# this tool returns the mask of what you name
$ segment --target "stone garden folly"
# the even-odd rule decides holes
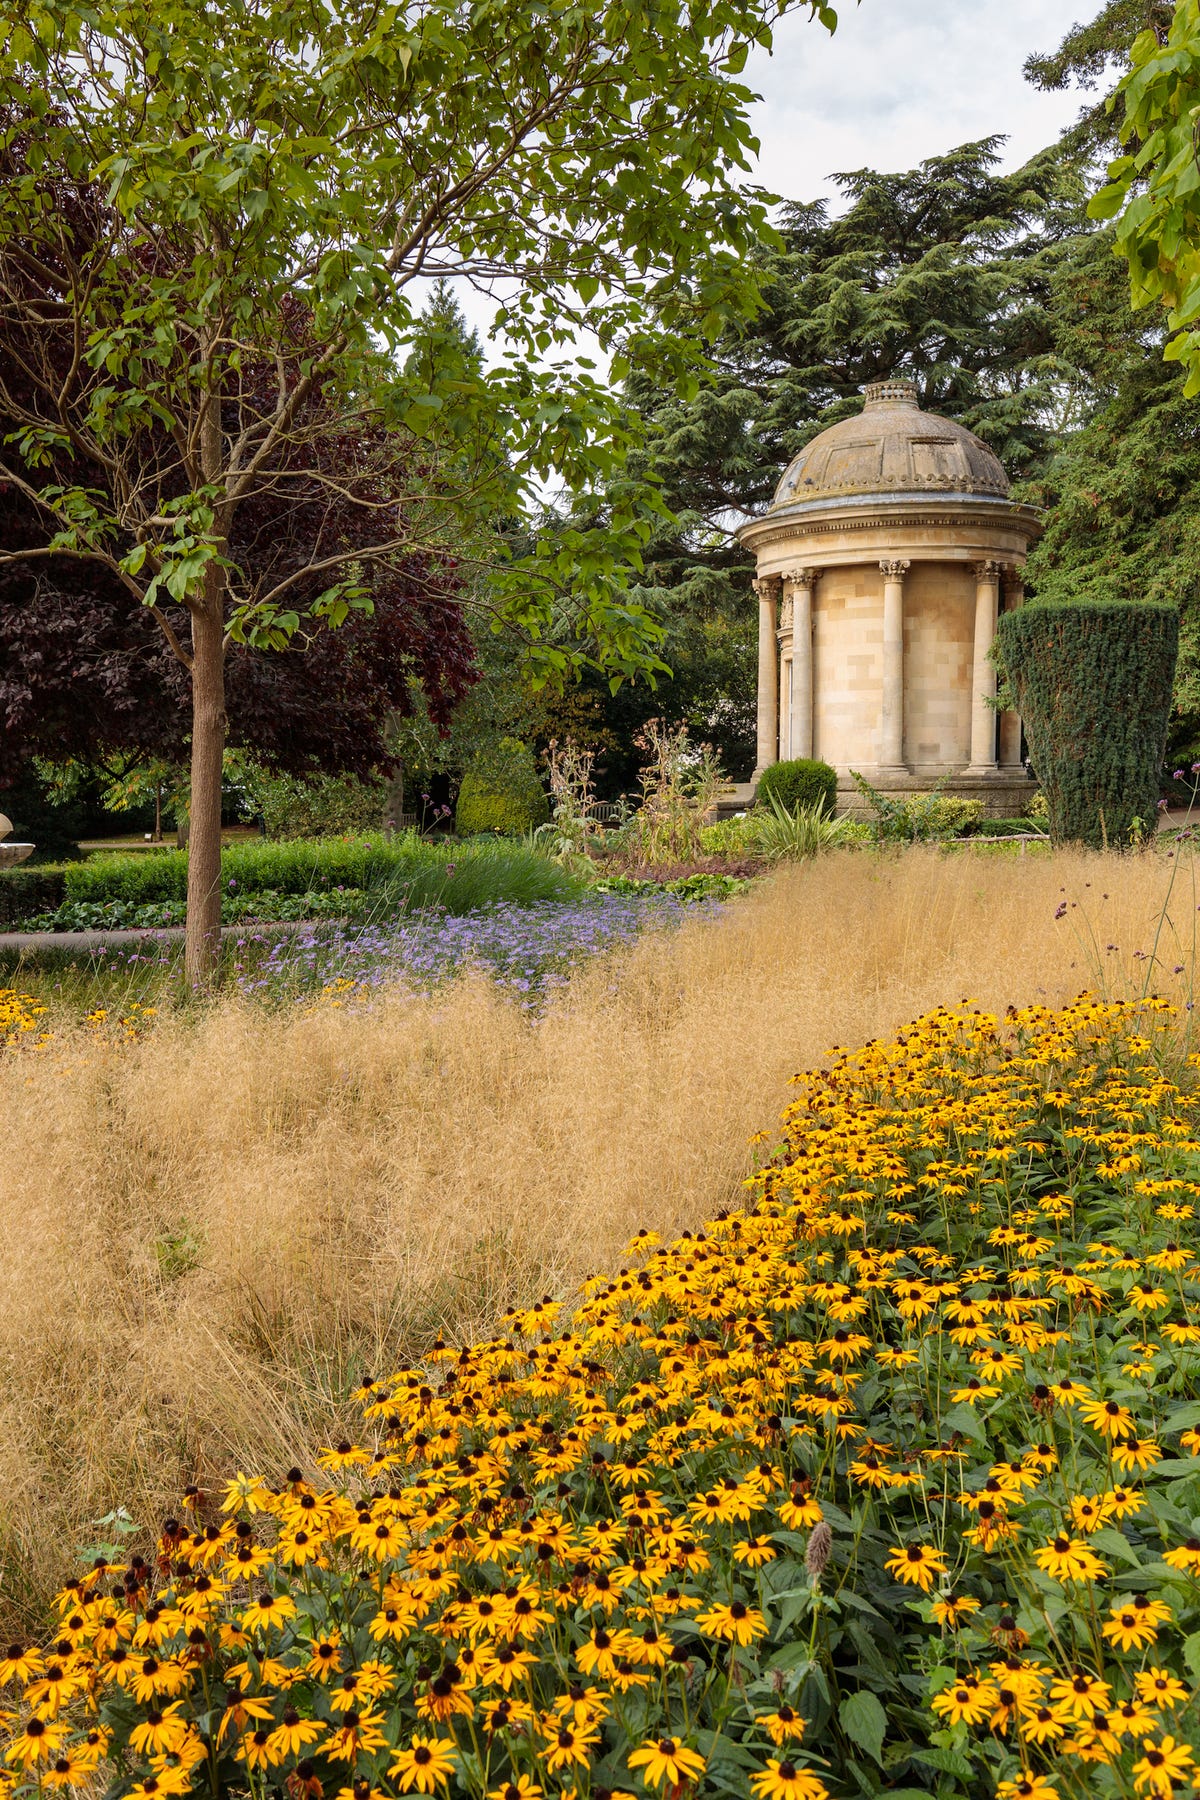
[[[846,804],[855,792],[848,772],[854,768],[880,789],[926,791],[941,779],[947,792],[978,797],[995,816],[1018,811],[1031,791],[1021,763],[1021,727],[1016,715],[993,710],[997,676],[988,658],[999,611],[1022,603],[1022,566],[1038,525],[1036,509],[1011,502],[1004,468],[985,444],[963,426],[918,408],[915,384],[893,379],[867,386],[863,411],[816,436],[789,465],[765,514],[740,528],[740,541],[756,555],[759,623],[757,779],[769,762],[815,756],[835,766]]]

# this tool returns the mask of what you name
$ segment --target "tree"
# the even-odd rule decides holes
[[[32,756],[88,762],[142,757],[186,765],[190,727],[187,670],[171,646],[187,639],[187,609],[161,598],[153,609],[136,603],[110,568],[66,555],[21,557],[44,540],[37,511],[23,494],[8,494],[0,519],[0,782],[13,781]],[[459,568],[445,555],[395,554],[374,570],[371,610],[353,609],[338,631],[294,631],[283,648],[266,654],[245,642],[232,642],[225,658],[226,740],[275,768],[293,773],[389,774],[394,760],[386,729],[390,715],[410,713],[418,690],[425,715],[443,729],[477,673]],[[317,602],[325,583],[318,567],[325,546],[373,542],[377,520],[369,489],[355,481],[353,462],[381,458],[389,444],[354,443],[337,429],[328,441],[315,436],[308,447],[317,473],[307,479],[301,471],[241,508],[229,545],[230,555],[251,581],[266,589],[300,573],[293,589],[301,616]],[[389,482],[413,477],[400,467],[399,442],[390,444]],[[341,493],[331,493],[319,474],[337,458]]]
[[[1073,85],[1090,92],[1103,90],[1095,101],[1086,103],[1075,126],[1065,133],[1060,145],[1074,157],[1115,146],[1120,112],[1109,107],[1112,65],[1127,63],[1133,44],[1141,34],[1150,32],[1159,44],[1165,43],[1174,11],[1174,0],[1106,0],[1092,20],[1072,26],[1053,52],[1029,55],[1023,67],[1027,79],[1041,91],[1062,91]]]
[[[1124,109],[1118,133],[1127,152],[1110,163],[1107,182],[1091,203],[1093,217],[1116,220],[1114,247],[1128,265],[1132,305],[1136,311],[1157,302],[1167,309],[1169,334],[1164,351],[1166,360],[1182,364],[1186,372],[1185,397],[1200,394],[1200,185],[1196,157],[1195,122],[1200,100],[1200,0],[1179,0],[1164,44],[1154,30],[1143,31],[1132,46],[1131,66],[1117,88]]]
[[[755,284],[745,255],[766,219],[762,197],[733,190],[729,170],[747,162],[749,92],[735,80],[750,43],[769,41],[774,0],[682,0],[652,9],[612,0],[593,8],[535,8],[519,0],[463,11],[456,0],[432,0],[420,10],[360,0],[334,11],[307,0],[236,0],[217,9],[186,0],[15,0],[0,58],[0,348],[0,405],[17,426],[0,459],[0,477],[39,511],[47,541],[20,551],[21,561],[67,556],[108,571],[152,617],[189,677],[192,820],[186,970],[193,982],[210,978],[219,938],[219,827],[227,652],[236,643],[278,648],[300,629],[299,594],[314,574],[323,585],[303,616],[336,624],[369,602],[376,573],[398,555],[429,554],[462,534],[462,515],[512,507],[550,471],[583,492],[625,447],[629,430],[606,385],[544,361],[586,322],[607,349],[626,339],[650,355],[652,308],[661,362],[683,371],[688,338],[752,304]],[[645,495],[632,495],[598,533],[569,529],[509,564],[496,604],[536,633],[562,591],[573,592],[592,655],[617,679],[653,664],[653,623],[624,590],[622,575],[645,532]],[[501,307],[512,358],[485,378],[433,383],[383,374],[380,346],[394,359],[418,336],[412,296],[422,278],[453,272],[485,285],[512,276],[514,296]],[[235,554],[241,514],[266,493],[285,493],[298,474],[374,513],[376,531],[268,580],[254,575]],[[388,491],[391,469],[371,461],[348,489],[337,464],[315,465],[313,442],[429,434],[429,470],[401,492]],[[588,652],[562,643],[537,647],[540,673],[561,673]],[[503,416],[509,458],[485,454]],[[167,614],[173,600],[188,616],[182,637]]]

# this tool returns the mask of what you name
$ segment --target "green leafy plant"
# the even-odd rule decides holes
[[[386,788],[383,782],[365,781],[353,776],[320,776],[309,779],[253,769],[242,777],[248,807],[261,818],[268,839],[319,838],[344,833],[365,833],[377,830],[382,821]]]
[[[876,841],[883,843],[919,842],[952,839],[983,818],[983,806],[980,800],[944,794],[945,777],[926,795],[891,795],[877,789],[858,773],[851,770],[851,775],[859,791],[868,802],[874,815],[872,828]]]
[[[724,779],[711,745],[693,743],[685,725],[673,725],[651,718],[634,740],[645,759],[640,775],[641,803],[628,828],[631,849],[643,864],[696,859],[701,852],[701,833],[709,821]]]
[[[806,860],[827,850],[854,842],[857,834],[856,823],[848,818],[835,818],[822,806],[797,806],[790,809],[772,793],[765,808],[756,808],[753,818],[752,848],[768,861]]]
[[[550,808],[531,750],[517,738],[507,737],[479,752],[464,777],[459,792],[456,813],[456,828],[462,837],[486,832],[507,837],[520,837],[548,822]]]
[[[836,805],[838,780],[836,772],[828,763],[815,759],[798,758],[781,761],[767,766],[759,780],[756,797],[759,804],[764,805],[776,800],[789,812],[801,809],[832,814]]]
[[[576,866],[601,834],[602,824],[597,816],[594,777],[595,755],[572,742],[550,742],[546,759],[550,791],[551,819],[537,828],[533,836],[539,845],[558,860]]]
[[[1157,815],[1178,645],[1179,617],[1172,605],[1131,603],[1029,606],[1004,614],[999,621],[997,649],[1025,725],[1032,762],[1047,800],[1049,834],[1055,843],[1078,842],[1096,848],[1129,844],[1150,830]]]

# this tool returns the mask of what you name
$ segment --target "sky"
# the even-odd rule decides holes
[[[1085,98],[1077,92],[1039,93],[1022,77],[1025,57],[1054,49],[1072,25],[1095,14],[1097,0],[894,0],[835,0],[840,20],[832,36],[799,9],[778,26],[773,55],[756,51],[742,79],[762,96],[753,113],[762,147],[755,178],[786,198],[805,200],[835,193],[830,174],[865,167],[897,172],[967,141],[997,133],[1008,134],[1003,166],[1015,167],[1052,140],[1077,116]]]

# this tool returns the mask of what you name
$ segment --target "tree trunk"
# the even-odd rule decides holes
[[[396,770],[386,782],[384,788],[382,825],[386,831],[400,831],[405,799],[404,770],[402,763],[398,763]]]
[[[202,603],[192,616],[192,731],[185,976],[191,988],[210,987],[220,954],[222,772],[226,733],[224,682],[224,571],[209,564]]]

